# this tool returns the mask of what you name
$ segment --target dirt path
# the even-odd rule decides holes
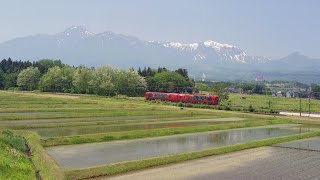
[[[230,180],[249,179],[312,179],[320,177],[320,173],[319,169],[320,165],[320,152],[287,148],[275,147],[263,147],[261,148],[251,149],[223,155],[209,157],[161,167],[136,172],[113,177],[108,177],[108,179],[120,180],[129,179],[198,179],[226,179]]]
[[[298,112],[281,112],[278,114],[282,115],[291,116],[300,116],[300,113]],[[305,113],[301,113],[301,116],[304,117],[320,117],[320,114],[313,114]]]

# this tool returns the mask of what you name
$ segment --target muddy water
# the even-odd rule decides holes
[[[164,122],[157,122],[137,123],[133,123],[122,125],[103,125],[85,126],[71,127],[49,128],[39,128],[29,129],[29,130],[37,132],[40,136],[45,137],[51,137],[66,136],[79,135],[96,133],[100,133],[115,132],[124,131],[141,130],[148,129],[167,128],[171,128],[187,126],[206,125],[221,122],[226,122],[241,121],[245,119],[241,118],[218,118],[216,119],[208,119],[188,120],[184,120]]]
[[[52,156],[61,167],[68,168],[83,168],[100,165],[119,162],[123,161],[143,159],[146,158],[171,154],[200,150],[206,148],[223,146],[237,143],[286,135],[296,134],[304,131],[305,130],[291,125],[283,126],[273,126],[257,128],[247,128],[234,130],[220,131],[200,133],[153,138],[123,141],[99,143],[83,144],[78,145],[62,146],[47,148],[48,153]]]

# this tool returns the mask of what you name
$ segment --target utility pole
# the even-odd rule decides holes
[[[302,112],[301,101],[301,93],[299,89],[299,93],[300,105],[300,118],[302,116]]]
[[[309,94],[309,118],[311,114],[311,91]]]

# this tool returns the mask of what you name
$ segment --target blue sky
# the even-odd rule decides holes
[[[246,50],[249,55],[259,55],[277,58],[285,56],[296,51],[311,57],[320,57],[320,22],[320,0],[314,0],[191,0],[68,0],[11,0],[0,2],[0,21],[1,27],[0,42],[19,37],[41,33],[53,34],[62,31],[71,25],[85,25],[91,32],[102,32],[108,30],[129,35],[133,35],[145,40],[194,42],[210,39],[224,43],[232,44]]]

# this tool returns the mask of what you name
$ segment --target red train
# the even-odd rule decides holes
[[[185,94],[171,93],[153,92],[146,92],[145,95],[146,100],[159,100],[176,102],[193,103],[200,104],[217,105],[219,101],[219,100],[218,96],[214,95],[196,94]]]

